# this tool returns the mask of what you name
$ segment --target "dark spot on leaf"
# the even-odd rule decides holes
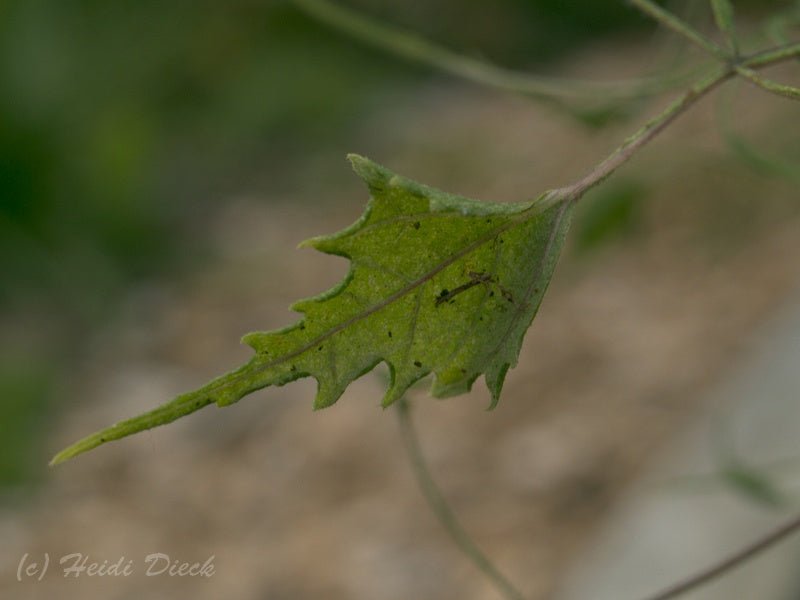
[[[491,218],[487,218],[486,221],[487,224],[491,224],[492,223],[492,219]]]
[[[503,238],[499,238],[499,243],[504,244],[504,242]]]
[[[293,372],[295,372],[297,369],[296,365],[292,365],[290,369]]]
[[[391,338],[392,338],[392,332],[390,331],[388,331],[388,337]]]
[[[419,368],[420,367],[422,367],[422,365],[420,361],[414,361],[414,365]]]
[[[299,330],[305,330],[305,326],[304,324],[300,324],[299,328],[301,329]]]
[[[444,302],[448,299],[450,292],[447,288],[443,288],[440,292],[436,297],[435,304],[437,306]]]
[[[320,351],[324,348],[323,347],[322,345],[318,347],[318,351]]]
[[[105,437],[101,437],[100,440],[101,443],[103,443],[107,440],[106,439]]]
[[[490,291],[489,294],[490,297],[493,297],[494,295],[494,291]]]
[[[420,227],[420,223],[418,220],[416,223],[415,221],[413,225],[415,229],[419,229]]]

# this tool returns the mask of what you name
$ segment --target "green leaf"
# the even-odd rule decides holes
[[[724,34],[729,45],[734,52],[738,52],[736,43],[734,19],[734,10],[730,0],[711,0],[711,4],[716,24],[719,29]]]
[[[790,152],[782,152],[783,156],[770,155],[735,131],[734,126],[735,113],[732,102],[732,96],[722,96],[722,101],[718,106],[717,116],[720,130],[724,140],[735,157],[742,161],[756,172],[766,176],[780,177],[794,183],[800,183],[800,167],[785,157],[790,157]]]
[[[635,181],[621,181],[604,190],[598,190],[591,202],[583,205],[581,213],[576,216],[576,227],[574,233],[575,242],[574,247],[579,253],[585,254],[594,250],[611,241],[635,232],[641,223],[641,204],[647,192],[645,187]]]
[[[778,508],[786,505],[786,499],[775,484],[768,473],[740,464],[730,466],[721,473],[723,480],[734,490],[755,503],[771,508]]]
[[[536,313],[555,266],[568,226],[572,205],[546,193],[535,201],[511,204],[486,203],[447,194],[396,175],[363,157],[350,156],[355,171],[366,183],[372,196],[362,217],[350,227],[338,233],[309,240],[301,245],[350,259],[350,271],[340,284],[321,295],[294,303],[292,308],[304,316],[299,322],[278,331],[249,333],[242,340],[256,351],[248,364],[141,416],[117,424],[81,440],[53,458],[54,465],[100,444],[172,421],[212,403],[226,407],[258,389],[311,376],[319,382],[314,408],[333,405],[351,382],[384,361],[388,364],[391,377],[382,405],[387,406],[399,399],[412,384],[431,373],[435,375],[431,392],[437,398],[465,393],[482,374],[496,406],[507,370],[516,364],[523,337]]]

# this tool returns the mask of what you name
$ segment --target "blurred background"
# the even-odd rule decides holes
[[[310,18],[289,1],[123,2],[10,0],[0,3],[0,537],[0,592],[11,597],[167,598],[181,592],[211,598],[225,593],[244,598],[495,598],[494,590],[449,543],[423,504],[404,461],[393,414],[378,409],[381,378],[365,377],[330,410],[311,414],[311,382],[259,393],[229,410],[208,409],[188,420],[105,448],[53,472],[44,467],[54,452],[77,436],[149,408],[248,359],[236,340],[247,331],[280,327],[292,321],[287,305],[335,284],[347,270],[343,261],[293,249],[302,239],[346,226],[361,214],[367,194],[344,160],[346,152],[362,153],[407,176],[463,195],[498,201],[521,200],[576,179],[668,101],[672,92],[616,104],[574,103],[566,108],[481,88],[373,49]],[[548,598],[626,486],[647,469],[648,461],[707,406],[701,398],[749,346],[752,334],[789,297],[800,275],[797,188],[800,181],[797,107],[741,85],[732,85],[701,104],[610,182],[586,198],[559,271],[497,412],[485,414],[486,390],[443,403],[413,394],[421,435],[443,487],[482,546],[535,598]],[[603,81],[678,72],[704,59],[621,2],[534,0],[341,1],[345,5],[469,55],[522,71]],[[66,582],[52,574],[39,583],[14,580],[22,554],[59,556],[70,550],[107,560],[163,552],[191,562],[217,556],[217,575],[208,581],[138,577]],[[793,30],[770,17],[800,10],[796,2],[736,2],[742,30],[758,42]],[[705,31],[713,28],[707,2],[684,0],[668,4]],[[762,499],[772,489],[759,473],[761,487],[720,474],[721,488]],[[776,75],[797,82],[797,64],[776,69]]]

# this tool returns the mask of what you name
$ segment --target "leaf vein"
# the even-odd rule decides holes
[[[217,386],[211,386],[205,390],[209,393],[218,392],[251,377],[299,356],[352,325],[366,318],[390,305],[407,294],[425,284],[442,271],[457,261],[504,232],[532,217],[526,210],[512,219],[488,232],[438,264],[438,265],[420,277],[364,311],[334,326],[305,344],[294,350],[265,363],[253,365],[256,355],[241,372],[219,382]],[[303,322],[299,321],[296,326]]]

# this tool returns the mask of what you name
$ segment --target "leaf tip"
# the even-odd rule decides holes
[[[403,397],[408,388],[408,385],[400,385],[393,383],[387,390],[381,402],[382,408],[387,408]]]
[[[55,467],[77,456],[95,448],[100,445],[104,444],[107,440],[104,434],[106,430],[85,437],[65,448],[59,452],[52,458],[48,464],[49,467]]]
[[[378,164],[363,156],[356,154],[348,154],[347,157],[357,175],[362,178],[371,190],[376,190],[384,189],[389,181],[394,175],[393,173]]]
[[[323,409],[335,404],[344,392],[343,386],[338,382],[331,378],[327,377],[316,377],[318,384],[317,392],[313,406],[314,411]]]
[[[57,453],[49,462],[48,467],[52,468],[68,460],[68,457],[63,457],[61,452]]]
[[[322,240],[324,240],[325,236],[317,236],[301,241],[297,246],[298,249],[312,248],[313,249],[319,249],[319,246]]]
[[[498,404],[506,375],[511,365],[506,362],[486,372],[484,379],[491,395],[491,401],[486,410],[489,411],[494,410]]]

